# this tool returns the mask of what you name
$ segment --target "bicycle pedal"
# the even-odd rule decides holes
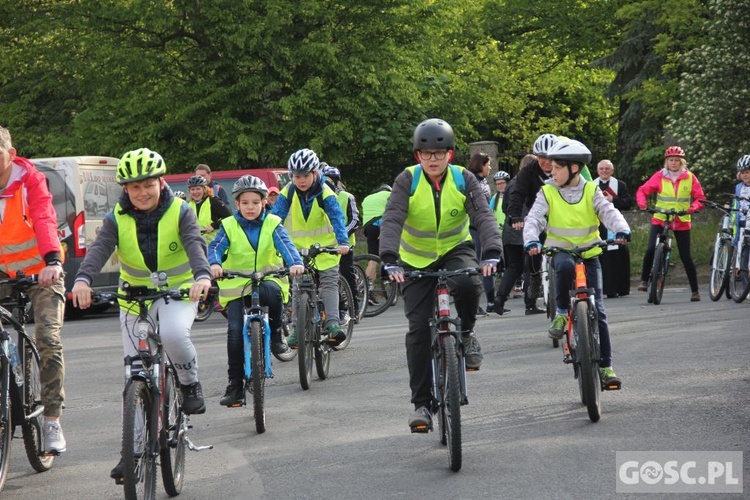
[[[119,478],[114,479],[116,485],[124,485],[125,481],[123,477],[119,477]]]
[[[420,426],[415,426],[411,427],[411,433],[427,433],[431,430],[429,425],[418,425]]]
[[[479,371],[480,368],[478,367],[466,367],[466,371],[469,372],[474,372]]]
[[[564,364],[572,364],[573,362],[572,358],[569,356],[564,356],[563,361]]]
[[[61,453],[57,450],[48,450],[50,451],[45,451],[40,453],[40,456],[47,457],[55,457],[60,456]]]
[[[230,408],[234,408],[246,406],[246,402],[243,398],[243,400],[240,400],[236,401],[227,407]]]
[[[602,383],[602,390],[609,391],[621,390],[621,383],[612,383],[608,384]]]

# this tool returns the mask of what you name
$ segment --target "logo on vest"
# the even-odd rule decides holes
[[[458,215],[459,211],[457,209],[453,209],[450,213],[450,214],[452,217],[456,217]]]
[[[169,249],[173,252],[177,250],[178,246],[179,245],[175,242],[170,242],[169,247]]]

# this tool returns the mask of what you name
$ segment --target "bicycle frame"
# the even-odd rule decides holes
[[[440,374],[439,361],[443,355],[443,341],[446,335],[454,337],[460,364],[459,373],[461,400],[461,405],[468,405],[466,378],[466,371],[460,319],[451,317],[450,302],[450,293],[446,276],[439,276],[436,288],[436,299],[437,315],[430,319],[431,339],[431,344],[433,356],[432,362],[433,374],[433,387],[437,388],[440,384]],[[439,407],[446,403],[437,399],[433,402]]]
[[[648,283],[648,302],[657,305],[661,302],[664,287],[669,271],[671,256],[672,235],[670,231],[673,220],[678,216],[688,215],[688,211],[677,211],[673,209],[665,210],[659,208],[647,209],[650,214],[661,214],[665,216],[665,220],[661,231],[658,235],[654,249],[654,254],[651,271]],[[659,272],[661,276],[654,276],[654,269]],[[661,257],[662,262],[659,261]]]

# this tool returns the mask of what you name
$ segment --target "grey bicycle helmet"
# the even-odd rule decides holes
[[[204,177],[200,175],[194,175],[189,178],[187,182],[187,186],[188,188],[200,186],[206,186],[209,184],[208,183]]]
[[[311,173],[319,169],[320,163],[318,156],[313,150],[306,148],[297,151],[290,156],[287,165],[290,175],[302,175]]]
[[[415,152],[421,149],[455,149],[455,136],[452,127],[445,121],[437,118],[433,118],[421,122],[416,128],[413,135],[413,151]]]
[[[750,155],[743,155],[738,161],[736,165],[736,169],[738,172],[750,169]]]
[[[268,195],[268,189],[265,183],[260,179],[249,174],[241,177],[234,183],[232,190],[232,195],[236,200],[242,193],[249,192],[256,192],[260,194],[263,199]]]
[[[502,180],[509,181],[511,177],[510,176],[507,172],[501,170],[496,172],[493,176],[493,180],[495,181]]]
[[[535,141],[533,145],[533,153],[538,156],[542,156],[547,157],[549,151],[553,146],[559,142],[558,136],[550,133],[546,133],[539,136]]]

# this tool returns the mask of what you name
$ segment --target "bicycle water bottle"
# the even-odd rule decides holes
[[[15,380],[17,386],[19,387],[23,386],[24,380],[23,368],[21,365],[21,361],[16,344],[9,340],[9,353],[12,370]]]
[[[446,317],[451,315],[450,307],[449,292],[447,288],[439,288],[437,293],[438,297],[438,315],[441,317]]]

